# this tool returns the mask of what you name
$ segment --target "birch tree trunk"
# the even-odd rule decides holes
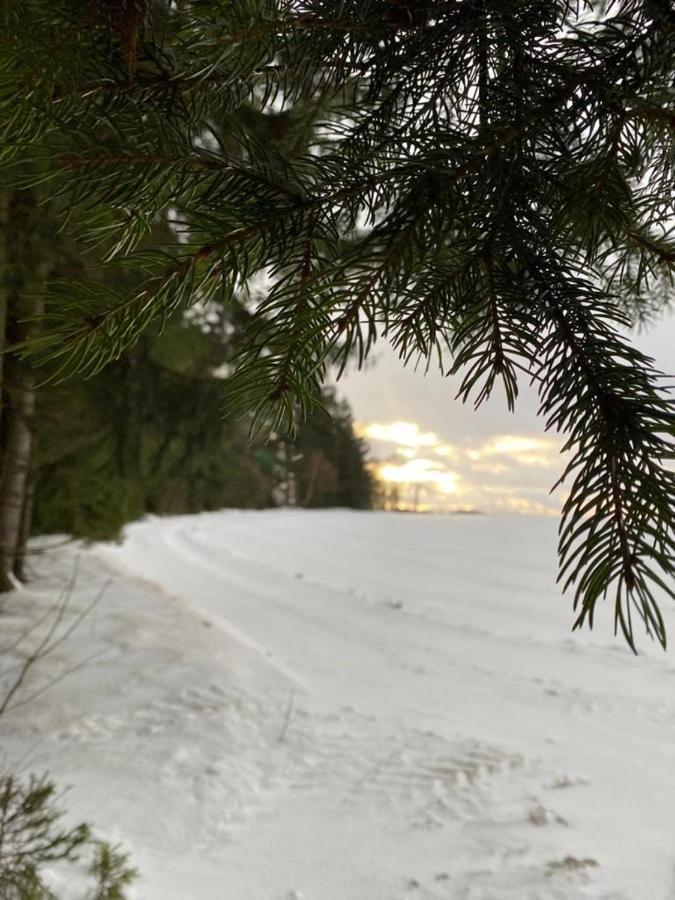
[[[34,500],[35,490],[35,485],[33,477],[29,474],[29,479],[25,491],[20,529],[18,539],[13,571],[15,576],[20,582],[24,582],[28,579],[26,559],[28,541],[31,534],[31,530]]]
[[[14,588],[14,570],[21,539],[26,497],[30,471],[35,403],[34,376],[30,365],[10,352],[5,355],[3,388],[4,412],[2,427],[2,463],[0,469],[0,592]],[[42,304],[41,294],[48,271],[48,264],[43,251],[39,208],[35,196],[30,191],[18,191],[10,195],[6,251],[8,261],[6,282],[7,316],[5,338],[7,346],[31,338],[36,326],[32,318],[40,313]]]
[[[6,340],[7,316],[7,267],[8,221],[9,195],[5,192],[0,192],[0,427],[2,423],[2,408],[3,404],[2,395],[4,355]]]

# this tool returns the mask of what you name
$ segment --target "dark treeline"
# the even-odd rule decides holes
[[[365,465],[365,446],[354,433],[348,408],[327,391],[324,399],[329,414],[316,413],[300,426],[294,437],[278,435],[250,440],[248,421],[223,418],[223,394],[227,387],[219,373],[228,345],[225,324],[217,317],[215,322],[175,322],[161,335],[147,336],[119,360],[93,379],[46,388],[38,394],[36,426],[34,532],[62,532],[93,539],[114,538],[123,524],[146,513],[177,514],[228,507],[257,508],[279,505],[369,507],[371,500],[371,480]]]

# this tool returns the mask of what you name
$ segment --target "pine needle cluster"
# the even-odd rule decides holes
[[[670,301],[675,254],[673,194],[675,13],[667,0],[177,0],[53,0],[49,3],[7,1],[0,52],[0,141],[6,182],[32,185],[115,264],[134,268],[144,279],[131,293],[115,292],[95,279],[56,283],[42,334],[29,348],[35,359],[48,359],[57,378],[97,372],[137,339],[147,325],[195,304],[250,291],[253,317],[227,397],[230,410],[254,409],[258,426],[275,427],[316,406],[327,367],[366,358],[376,339],[389,340],[404,361],[434,359],[457,380],[459,397],[480,404],[500,385],[511,408],[523,377],[536,383],[546,426],[567,435],[569,493],[560,528],[561,576],[574,591],[577,624],[592,623],[597,599],[612,594],[617,626],[634,647],[634,617],[665,645],[658,593],[674,596],[674,408],[654,367],[622,334],[631,321]],[[176,245],[161,252],[137,251],[157,214],[171,209]]]

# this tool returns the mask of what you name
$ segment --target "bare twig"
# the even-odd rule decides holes
[[[280,743],[284,742],[287,733],[291,722],[294,707],[295,691],[291,690],[288,700],[281,730],[278,739]]]
[[[99,653],[59,673],[27,696],[17,700],[14,699],[25,683],[29,673],[36,664],[52,653],[69,638],[100,601],[111,581],[104,583],[90,604],[80,611],[66,627],[60,630],[70,602],[77,577],[79,566],[79,557],[73,567],[73,573],[66,587],[57,601],[55,612],[51,608],[24,630],[11,642],[0,650],[1,655],[14,651],[54,614],[51,623],[38,643],[19,664],[0,673],[0,678],[7,677],[13,670],[17,670],[15,675],[0,701],[0,716],[7,712],[30,702],[68,675],[88,664],[100,655]]]

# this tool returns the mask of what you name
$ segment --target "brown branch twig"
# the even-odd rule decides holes
[[[76,581],[79,564],[79,557],[75,563],[70,581],[57,602],[53,620],[47,630],[34,649],[29,652],[18,666],[18,671],[0,701],[0,717],[5,713],[30,702],[72,672],[89,663],[92,660],[85,660],[56,675],[26,697],[13,702],[18,692],[24,687],[28,675],[35,665],[52,653],[71,636],[84,619],[91,613],[101,599],[110,582],[105,582],[92,601],[74,617],[73,621],[59,633],[59,629],[64,620]],[[16,649],[48,619],[50,609],[34,623],[18,635],[14,641],[4,647],[0,653],[3,655]],[[5,676],[13,670],[9,668],[1,675]],[[101,654],[95,654],[93,658]]]

